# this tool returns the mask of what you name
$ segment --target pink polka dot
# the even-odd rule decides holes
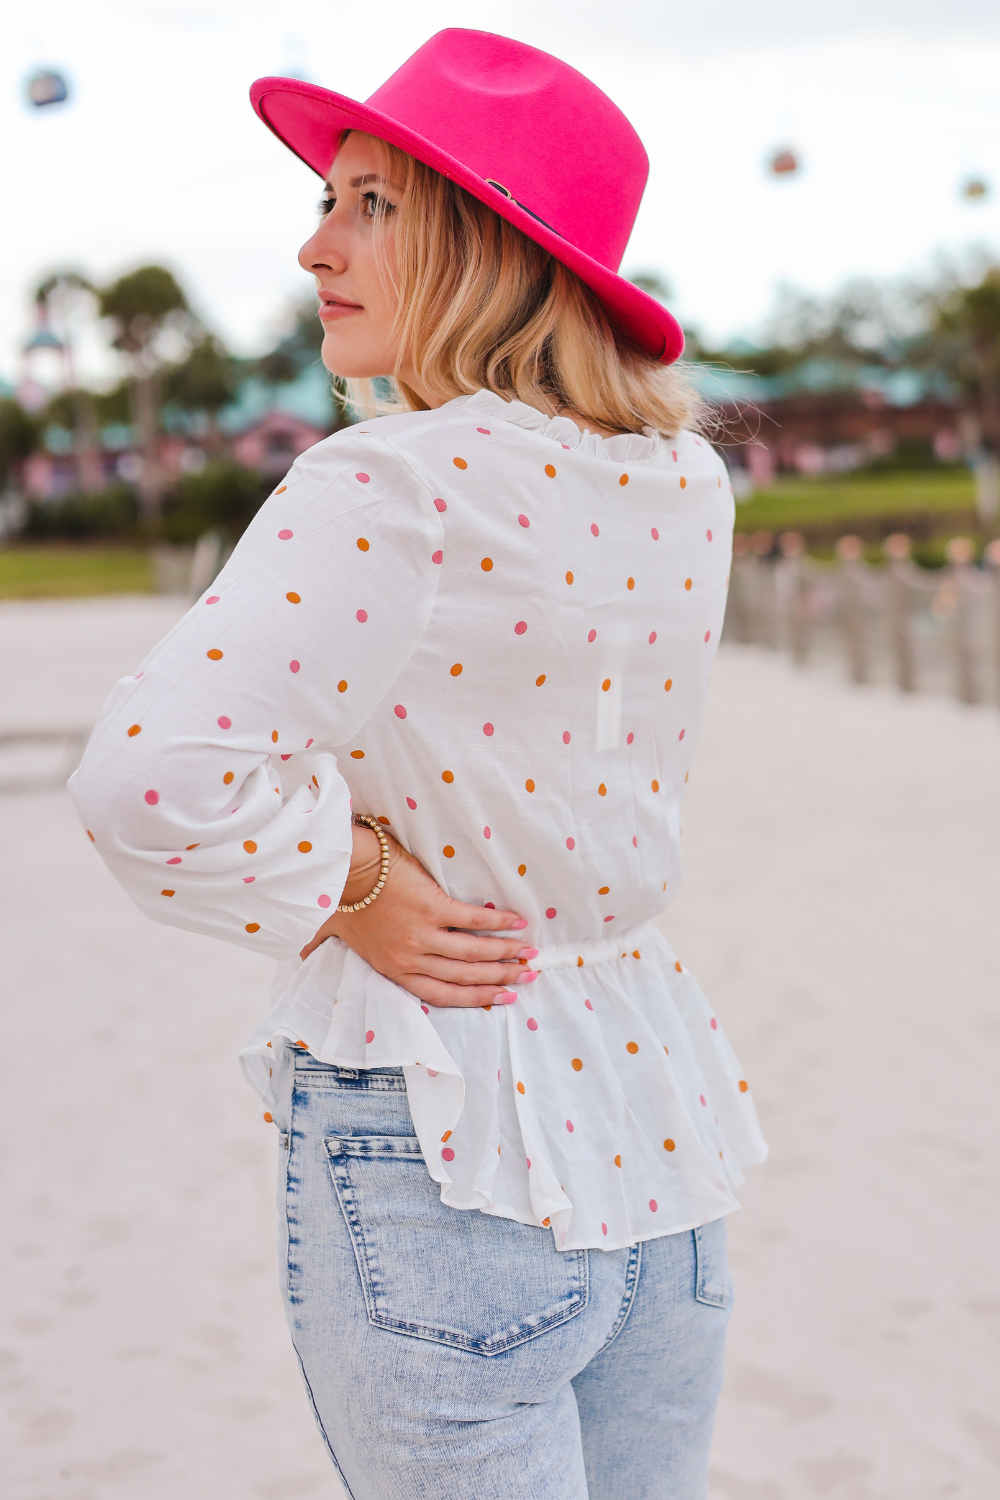
[[[707,539],[710,543],[713,539],[713,534],[711,529],[708,529],[706,535],[707,535]]]
[[[443,562],[443,551],[439,549],[432,554],[432,562],[439,565]]]
[[[314,742],[313,738],[311,736],[306,742],[305,748],[311,747]]]
[[[278,532],[279,539],[286,540],[293,538],[293,532],[288,529],[283,529]]]
[[[369,1044],[373,1042],[375,1038],[375,1034],[374,1031],[369,1029],[366,1033],[365,1039],[367,1044]]]
[[[167,859],[166,863],[169,865],[179,865],[182,861],[181,857],[177,856]]]
[[[655,1213],[657,1210],[657,1201],[654,1199],[649,1199],[649,1207],[651,1211]]]
[[[483,428],[481,427],[477,427],[476,431],[481,434],[486,435],[490,435],[490,429]]]
[[[527,629],[527,625],[525,621],[520,621],[515,624],[514,630],[516,634],[523,635]]]
[[[217,721],[220,728],[225,729],[229,729],[232,723],[231,719],[227,716],[224,715],[219,717]]]
[[[144,798],[147,804],[152,805],[156,805],[159,801],[159,792],[153,789],[145,791]]]
[[[634,835],[632,841],[633,847],[637,849],[637,836]]]
[[[630,745],[634,742],[634,733],[630,731],[627,737],[627,744]]]
[[[588,1010],[593,1011],[594,1008],[591,1001],[589,999],[585,999],[585,1005]]]
[[[219,602],[220,596],[211,596],[206,599],[206,604],[211,605],[215,603]]]
[[[416,801],[411,797],[407,796],[406,799],[407,806],[412,810],[416,809],[417,805]]]
[[[494,725],[488,722],[483,725],[483,734],[490,738],[494,733]]]
[[[606,1236],[608,1232],[607,1224],[602,1222],[602,1233]]]
[[[394,708],[395,715],[400,719],[405,719],[407,716],[407,710],[403,705],[397,704]]]
[[[599,529],[597,525],[592,523],[590,528],[593,536],[597,537],[599,534]]]
[[[441,1153],[442,1159],[449,1162],[455,1159],[455,1153],[453,1149],[449,1147],[444,1147]]]
[[[561,443],[561,447],[564,449],[569,450],[570,447],[571,446],[565,443]]]
[[[291,753],[286,754],[281,754],[280,758],[282,761],[286,761],[292,758]]]
[[[363,609],[359,609],[356,613],[356,619],[361,623],[365,623],[368,619],[368,615],[367,611]]]
[[[300,671],[300,661],[292,659],[289,663],[289,669],[294,675]]]
[[[679,734],[678,738],[682,741],[685,735],[685,729],[682,728]]]
[[[551,908],[546,909],[545,914],[548,919],[552,919],[556,917],[558,911],[554,908],[550,907]]]
[[[253,883],[256,877],[252,875],[251,876],[243,877],[243,883]]]
[[[529,527],[530,523],[529,518],[523,514],[519,514],[517,519],[520,525],[524,528]]]
[[[527,1028],[531,1031],[537,1031],[538,1027],[537,1021],[533,1016],[527,1020]]]
[[[704,1095],[699,1095],[699,1098],[701,1105],[706,1107],[706,1100]]]
[[[357,481],[361,483],[366,484],[370,482],[370,477],[367,473],[359,472],[355,476]]]
[[[483,834],[484,838],[489,839],[491,838],[491,830],[488,825],[484,827]]]
[[[564,744],[568,745],[571,741],[571,735],[569,731],[564,731],[562,738]]]
[[[604,919],[605,923],[610,922],[615,919],[613,915],[607,915]]]
[[[648,638],[648,644],[654,644],[657,638],[657,632],[653,630],[650,634]]]
[[[705,644],[709,642],[711,634],[710,630],[705,632],[704,640]]]
[[[444,499],[440,498],[435,498],[434,503],[435,507],[438,511],[444,513],[447,509],[447,505]]]
[[[596,638],[597,633],[595,629],[591,629],[588,635],[588,642],[592,643]]]
[[[425,1005],[421,1003],[421,1009],[425,1015],[429,1015],[429,1008]]]
[[[718,1026],[717,1019],[713,1016],[710,1021],[710,1025],[713,1030],[717,1030]]]
[[[330,896],[326,894],[321,894],[317,899],[317,903],[321,908],[326,909],[330,907],[332,903]]]
[[[659,540],[659,534],[658,529],[654,527],[655,528],[651,528],[651,535],[653,540]]]
[[[677,462],[677,454],[676,450],[672,450],[672,458],[674,462]]]
[[[574,1126],[572,1121],[567,1118],[566,1122],[566,1128],[568,1132],[573,1133],[574,1129]]]
[[[572,851],[575,847],[575,840],[571,837],[567,837],[566,842],[566,846],[568,850]]]
[[[484,903],[484,907],[489,909],[496,910],[495,903],[491,902]]]
[[[526,1158],[527,1167],[530,1171],[531,1166],[531,1162],[530,1158]],[[499,1071],[498,1072],[498,1081],[500,1076]]]

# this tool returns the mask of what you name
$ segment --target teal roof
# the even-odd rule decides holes
[[[689,365],[697,387],[707,399],[725,404],[741,402],[765,404],[799,395],[831,395],[836,393],[877,394],[886,405],[899,408],[913,405],[924,399],[958,400],[958,392],[946,375],[938,370],[855,365],[846,361],[813,358],[779,375],[765,377],[716,365]]]
[[[272,412],[283,412],[326,432],[331,427],[334,419],[334,407],[330,375],[319,361],[305,367],[293,381],[273,385],[255,376],[251,376],[241,384],[235,401],[220,413],[219,424],[222,430],[232,436],[238,435]]]

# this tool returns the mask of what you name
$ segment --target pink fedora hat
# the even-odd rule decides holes
[[[644,351],[667,364],[678,358],[685,342],[678,321],[657,301],[617,274],[648,176],[648,158],[634,129],[612,101],[579,72],[545,52],[495,34],[450,28],[436,34],[414,54],[364,103],[298,80],[268,76],[254,83],[249,94],[256,113],[296,155],[323,177],[328,171],[343,130],[358,129],[391,143],[460,185],[549,251],[596,293],[613,323]]]

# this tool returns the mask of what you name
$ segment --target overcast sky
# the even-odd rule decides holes
[[[0,376],[16,377],[19,345],[30,328],[30,292],[47,269],[74,265],[98,281],[154,258],[172,266],[205,319],[240,353],[262,349],[291,300],[309,286],[294,257],[313,225],[318,180],[258,123],[246,99],[255,76],[292,71],[360,99],[367,96],[432,32],[452,24],[502,32],[555,52],[593,78],[625,110],[643,138],[651,161],[650,181],[622,270],[659,270],[673,287],[672,305],[685,323],[717,341],[759,329],[781,280],[822,293],[850,276],[926,273],[939,255],[959,256],[976,243],[1000,254],[1000,2],[993,0],[839,0],[836,8],[795,0],[701,0],[530,0],[423,0],[347,5],[311,0],[46,0],[46,5],[8,4],[0,29],[0,130],[2,134],[3,232],[0,236]],[[32,112],[23,103],[24,76],[38,65],[56,65],[71,81],[71,103]],[[764,169],[770,151],[789,143],[804,166],[795,178],[774,179]],[[978,206],[961,200],[958,184],[971,173],[993,181],[994,194]]]

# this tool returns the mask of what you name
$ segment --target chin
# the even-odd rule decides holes
[[[321,354],[322,363],[331,375],[345,379],[377,378],[385,375],[384,362],[373,360],[370,351],[354,352],[344,347],[342,342],[334,335],[328,332],[324,339]]]

